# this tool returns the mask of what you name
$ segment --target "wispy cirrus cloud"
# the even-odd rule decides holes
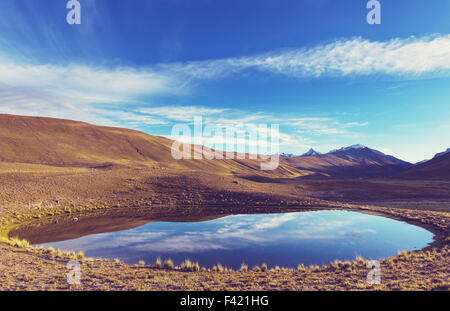
[[[303,134],[320,135],[345,135],[349,134],[349,128],[362,127],[366,126],[370,123],[366,122],[345,122],[343,123],[329,117],[301,117],[303,118],[298,118],[287,120],[286,124],[293,127],[297,133]]]
[[[4,60],[0,60],[0,83],[8,86],[44,90],[48,92],[62,97],[71,98],[77,97],[86,102],[101,101],[114,102],[121,99],[143,94],[149,94],[167,92],[175,92],[171,78],[161,73],[156,73],[149,70],[141,70],[129,67],[107,68],[71,64],[66,66],[45,65],[18,64]]]
[[[189,122],[193,121],[194,117],[201,116],[206,117],[223,113],[230,109],[216,108],[212,108],[196,106],[160,106],[158,107],[150,107],[141,109],[138,111],[142,114],[159,116],[173,121],[180,121]]]
[[[161,95],[182,96],[206,80],[227,78],[249,71],[289,76],[296,79],[330,77],[377,76],[384,75],[395,76],[399,79],[417,79],[430,76],[448,76],[450,72],[450,35],[437,35],[421,38],[394,39],[387,41],[372,41],[361,38],[344,39],[309,47],[279,50],[249,56],[191,62],[156,64],[139,68],[127,67],[90,66],[83,64],[52,65],[12,61],[4,56],[0,59],[0,112],[29,115],[42,115],[80,120],[99,124],[138,127],[142,125],[168,125],[175,122],[192,121],[194,115],[204,116],[205,122],[213,122],[224,126],[253,123],[277,123],[295,128],[291,134],[280,133],[284,142],[306,146],[303,135],[348,135],[350,129],[366,126],[368,122],[360,121],[344,123],[329,117],[280,118],[266,113],[239,111],[226,108],[216,108],[197,106],[170,106],[162,104],[155,106],[149,98]],[[116,110],[98,106],[100,102],[118,106]],[[131,109],[128,102],[139,107]]]
[[[326,76],[347,76],[394,75],[400,78],[413,79],[420,78],[426,75],[450,75],[450,35],[431,36],[431,37],[399,39],[393,39],[385,42],[367,40],[362,38],[344,39],[307,48],[297,48],[272,51],[262,54],[243,57],[179,63],[158,64],[139,68],[129,67],[108,67],[73,64],[63,65],[18,63],[6,58],[0,58],[0,86],[35,90],[74,102],[117,102],[134,99],[140,95],[159,94],[177,94],[190,87],[190,82],[212,79],[218,79],[237,74],[247,70],[255,70],[301,78],[318,78]]]
[[[327,76],[349,76],[353,75],[366,76],[382,74],[393,75],[408,79],[416,79],[428,74],[444,75],[448,77],[450,68],[450,35],[437,35],[420,38],[394,39],[387,41],[372,41],[362,38],[344,39],[307,48],[284,49],[246,57],[159,65],[163,71],[170,71],[185,75],[193,79],[209,79],[228,76],[247,70],[252,69],[301,78],[317,78]]]

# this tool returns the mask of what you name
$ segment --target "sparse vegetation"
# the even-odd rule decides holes
[[[40,163],[0,162],[0,290],[41,290],[69,289],[65,277],[67,272],[66,263],[70,260],[82,261],[83,277],[82,290],[226,290],[230,289],[299,290],[374,290],[449,290],[448,254],[450,213],[448,201],[450,183],[441,181],[364,180],[300,179],[306,172],[282,166],[286,171],[262,172],[253,170],[252,163],[225,165],[214,165],[214,173],[189,166],[170,167],[178,164],[149,161],[136,162],[124,160],[111,153],[104,157],[103,147],[95,150],[98,156],[87,155],[88,162],[73,162],[69,165],[51,158],[45,165]],[[232,213],[288,212],[324,209],[334,208],[371,213],[413,222],[431,230],[436,234],[437,241],[431,248],[413,252],[404,252],[381,261],[382,284],[375,286],[367,284],[367,260],[357,256],[353,262],[334,262],[324,267],[299,265],[296,269],[278,266],[270,267],[263,263],[257,268],[242,267],[234,271],[217,263],[213,268],[191,262],[176,268],[171,260],[156,259],[156,263],[132,265],[100,259],[85,258],[84,254],[50,248],[33,248],[25,239],[45,230],[45,225],[37,231],[28,231],[32,223],[52,223],[64,216],[74,224],[85,215],[95,215],[107,220],[110,215],[125,215],[129,217],[176,216],[181,218],[192,215],[205,218]],[[414,194],[414,202],[395,202],[389,207],[376,207],[366,202],[378,200],[381,192],[386,201],[398,199],[398,193],[404,198]],[[349,201],[357,204],[342,203],[342,194]],[[126,147],[128,151],[136,155],[136,149]],[[30,160],[37,159],[35,153],[30,155]],[[415,202],[424,197],[428,202]],[[167,142],[161,138],[161,146]],[[22,238],[8,238],[16,235]]]
[[[28,248],[30,244],[29,241],[25,240],[26,239],[21,239],[13,237],[13,238],[0,237],[0,242],[6,243],[12,246],[26,249]]]
[[[297,267],[297,271],[301,272],[305,272],[306,270],[305,266],[303,265],[305,264],[299,264]]]
[[[162,261],[161,257],[158,257],[155,262],[155,267],[159,269],[162,268]]]
[[[197,272],[201,270],[200,266],[198,262],[192,262],[188,259],[187,259],[180,265],[180,269],[186,271],[188,271]]]
[[[164,268],[167,269],[174,269],[175,266],[172,260],[170,259],[168,259],[164,261]]]
[[[146,267],[143,261],[139,262],[138,269],[134,272],[125,272],[129,270],[128,265],[121,265],[119,269],[109,267],[108,261],[98,260],[84,260],[84,264],[96,271],[107,269],[110,274],[117,275],[114,282],[107,289],[123,289],[125,285],[129,289],[134,289],[135,284],[124,285],[122,281],[127,273],[134,273],[134,282],[147,279],[146,283],[139,283],[139,289],[150,289],[157,284],[158,288],[170,288],[172,282],[178,278],[177,269],[189,272],[193,277],[188,276],[188,282],[183,284],[191,289],[200,289],[201,283],[192,283],[194,279],[203,276],[214,279],[214,286],[209,285],[210,289],[224,289],[225,280],[233,280],[233,288],[239,284],[239,288],[244,289],[251,284],[258,284],[267,288],[292,289],[301,284],[302,289],[315,289],[319,288],[338,289],[380,289],[405,290],[430,289],[449,290],[449,284],[445,277],[447,271],[448,245],[444,245],[441,249],[435,248],[410,253],[402,251],[397,255],[382,261],[383,280],[382,284],[374,286],[368,284],[364,281],[367,274],[366,260],[358,255],[353,262],[335,260],[327,266],[321,267],[314,265],[306,268],[302,263],[296,268],[297,273],[291,268],[276,266],[272,268],[270,274],[263,273],[269,270],[266,263],[256,266],[249,270],[247,264],[242,264],[238,271],[242,275],[250,275],[243,284],[240,279],[235,277],[235,271],[217,263],[210,271],[187,259],[177,268],[169,258],[162,263],[161,257],[156,260],[153,270]],[[32,248],[28,247],[27,252],[36,252],[45,256],[67,260],[84,258],[84,254],[67,251],[39,248]],[[416,278],[415,273],[429,270],[434,265],[432,278]],[[21,247],[17,241],[9,242],[4,237],[0,241],[9,247]],[[411,265],[425,269],[414,270],[408,269]],[[163,266],[166,270],[157,270]],[[121,262],[116,259],[113,264]],[[421,279],[419,283],[412,281]],[[11,284],[11,282],[5,282],[3,284]],[[141,274],[146,276],[140,279]],[[63,287],[65,282],[60,283]],[[199,276],[194,277],[198,272]],[[261,278],[256,276],[261,274]],[[159,275],[157,271],[161,271]]]

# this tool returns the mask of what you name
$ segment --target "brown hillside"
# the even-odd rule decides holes
[[[307,156],[287,158],[283,158],[283,162],[298,169],[311,171],[323,175],[338,177],[368,178],[375,177],[387,177],[395,175],[406,170],[412,166],[411,164],[369,148],[365,147],[358,149],[353,149],[342,151],[336,151],[328,154]]]
[[[107,162],[119,162],[134,161],[138,162],[153,161],[167,161],[167,150],[170,150],[171,140],[161,137],[156,137],[132,130],[117,128],[96,126],[81,122],[49,118],[16,116],[2,114],[0,118],[0,160],[8,162],[20,162],[59,165],[72,165],[99,164]]]
[[[175,160],[171,154],[171,148],[173,141],[167,138],[149,135],[138,131],[120,128],[97,126],[82,122],[50,118],[20,116],[0,114],[0,162],[15,162],[64,166],[106,167],[112,164],[118,164],[130,166],[147,165],[187,170],[196,170],[214,173],[237,174],[267,174],[288,177],[294,177],[303,175],[307,173],[286,165],[280,165],[276,171],[261,172],[259,160]]]
[[[418,165],[395,177],[405,179],[443,179],[450,180],[450,152],[441,156],[432,159],[424,163]]]

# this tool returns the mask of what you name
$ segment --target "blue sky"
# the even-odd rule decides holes
[[[450,1],[431,1],[381,0],[382,25],[369,25],[366,21],[366,1],[343,0],[277,1],[252,0],[240,1],[166,1],[80,0],[82,25],[67,25],[66,20],[66,1],[2,0],[0,4],[0,113],[60,117],[99,124],[133,128],[157,135],[170,135],[173,124],[192,122],[194,115],[201,115],[205,122],[240,124],[249,123],[280,124],[281,151],[299,154],[312,147],[323,153],[341,146],[360,143],[412,162],[428,158],[450,146]]]

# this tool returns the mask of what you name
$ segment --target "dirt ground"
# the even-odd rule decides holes
[[[251,290],[449,290],[449,204],[450,182],[443,181],[345,180],[295,178],[275,180],[259,180],[233,174],[220,174],[162,168],[114,167],[91,168],[2,163],[0,167],[0,237],[0,289],[7,290]],[[330,208],[343,209],[377,214],[406,221],[423,227],[435,233],[435,243],[424,250],[401,254],[381,261],[381,284],[370,284],[366,281],[369,269],[365,260],[360,258],[352,262],[339,262],[321,267],[302,267],[295,269],[272,267],[247,271],[233,271],[219,267],[214,270],[186,271],[178,267],[159,267],[153,263],[130,265],[119,262],[86,258],[80,255],[30,247],[18,241],[5,241],[12,231],[16,235],[26,236],[28,225],[37,222],[50,222],[56,218],[90,215],[106,221],[113,215],[141,220],[150,217],[179,217],[183,218],[216,217],[226,214],[301,211]],[[67,262],[75,259],[81,262],[81,285],[69,285],[67,281]]]

